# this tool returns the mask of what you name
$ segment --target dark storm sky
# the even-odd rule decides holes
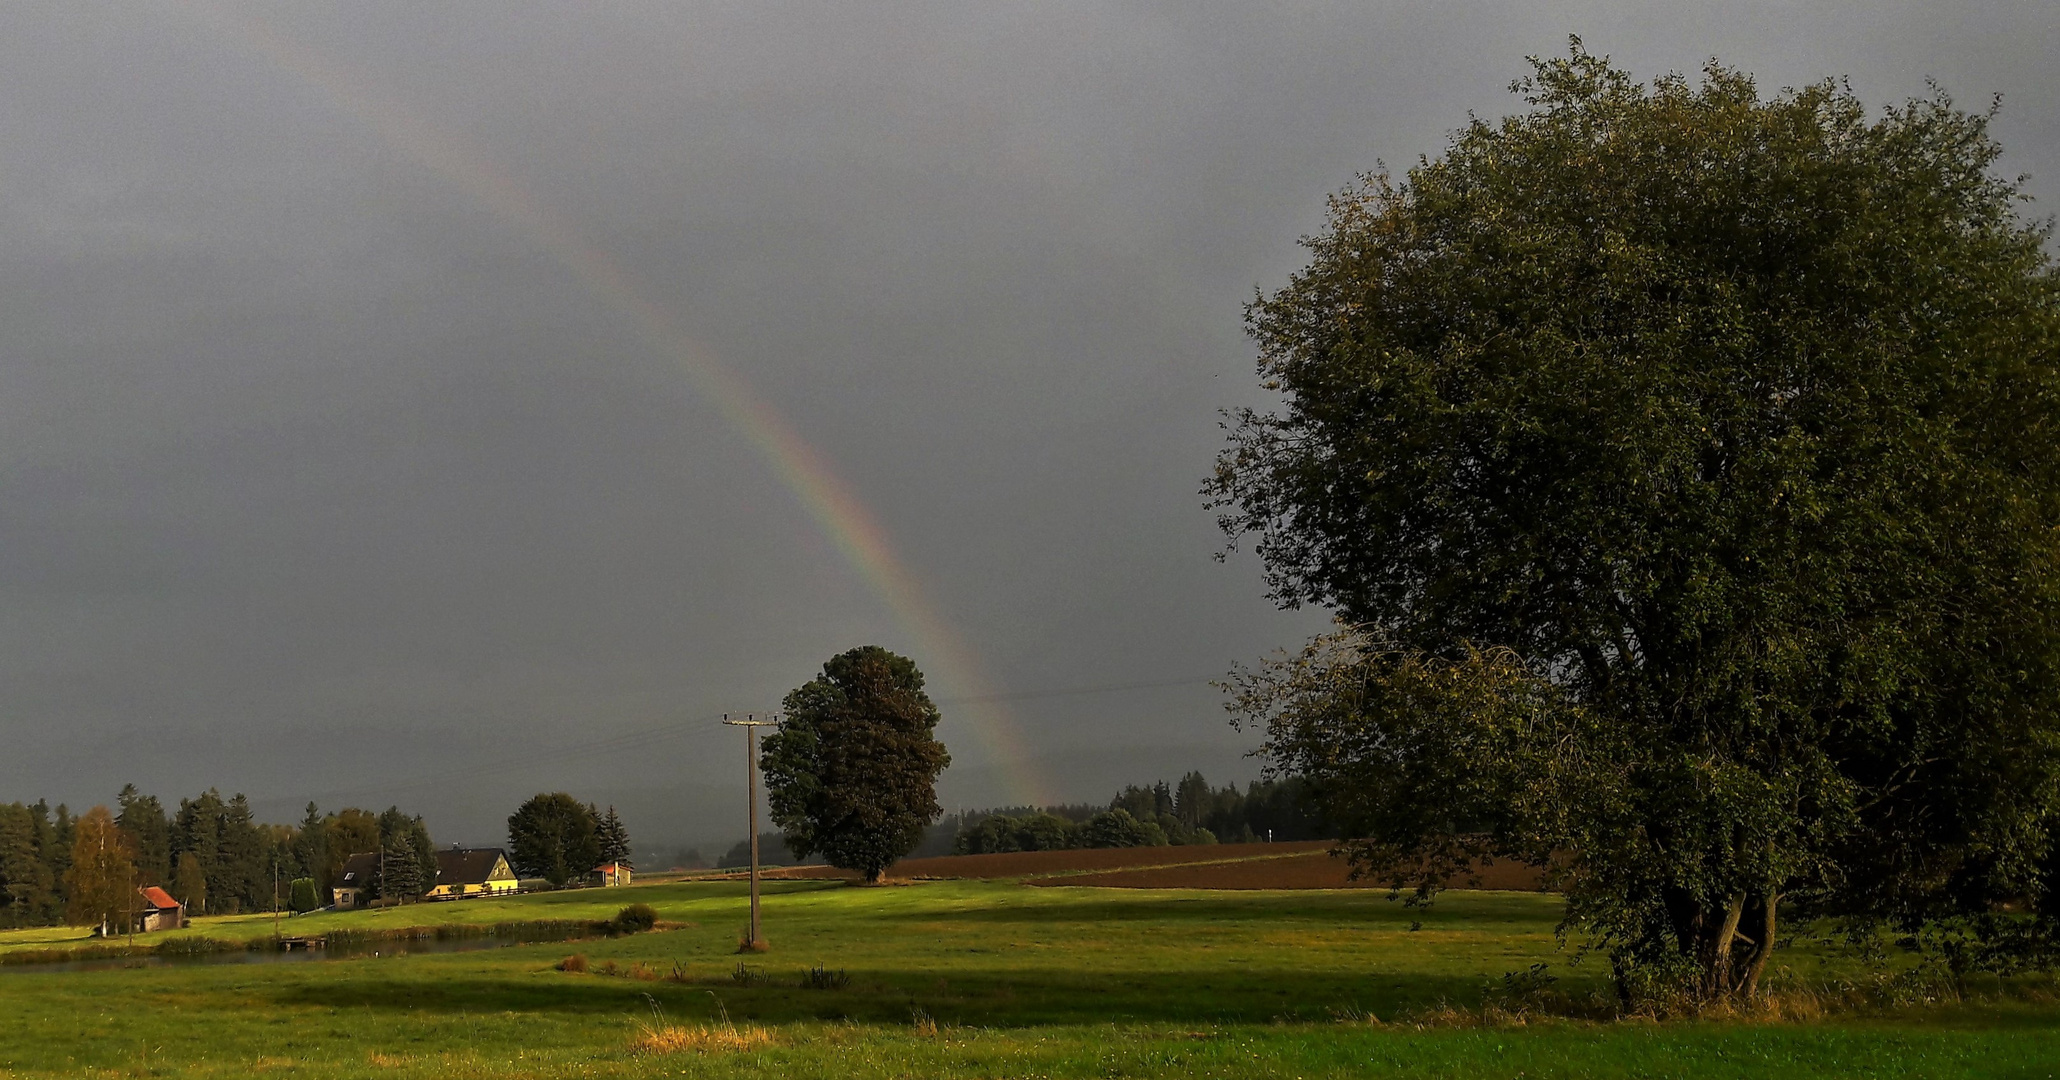
[[[71,1],[0,8],[0,797],[105,802],[125,780],[169,798],[217,785],[283,820],[305,803],[405,806],[428,814],[439,840],[491,841],[519,798],[543,788],[621,804],[644,841],[740,834],[741,748],[714,714],[771,706],[836,650],[869,641],[910,652],[933,673],[957,763],[943,782],[948,805],[1000,803],[1028,771],[1071,800],[1199,767],[1220,781],[1255,774],[1204,679],[1322,628],[1322,613],[1273,611],[1249,557],[1213,562],[1221,541],[1195,493],[1219,443],[1217,409],[1256,401],[1241,304],[1300,265],[1296,237],[1320,227],[1323,198],[1381,159],[1404,166],[1468,117],[1511,112],[1525,54],[1560,52],[1570,32],[1644,76],[1723,58],[1776,87],[1840,74],[1874,104],[1922,92],[1929,76],[1971,105],[2006,95],[1997,130],[2045,215],[2060,196],[2060,7],[2047,2],[820,5],[647,3],[96,4]],[[967,693],[695,381],[548,243],[395,131],[444,139],[526,194],[786,417],[867,507],[962,648],[982,667],[1033,760],[999,761],[952,698]]]

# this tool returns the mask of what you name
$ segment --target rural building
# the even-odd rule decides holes
[[[467,849],[456,847],[435,852],[438,867],[436,882],[426,895],[428,899],[439,900],[510,894],[518,890],[518,881],[502,850],[498,848]]]
[[[589,884],[595,886],[626,886],[631,884],[632,868],[627,865],[618,863],[608,863],[594,868],[589,877]]]
[[[161,887],[150,886],[138,889],[140,904],[136,921],[136,929],[141,932],[181,929],[186,925],[184,906]]]
[[[376,851],[349,856],[340,870],[332,890],[332,904],[338,908],[353,908],[361,906],[372,898],[372,887],[378,873],[379,855]]]

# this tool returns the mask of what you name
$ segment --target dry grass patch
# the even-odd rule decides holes
[[[722,1053],[747,1051],[772,1046],[775,1041],[773,1033],[767,1029],[751,1025],[708,1024],[704,1025],[671,1025],[645,1028],[632,1045],[634,1050],[643,1053],[679,1053],[683,1052]]]

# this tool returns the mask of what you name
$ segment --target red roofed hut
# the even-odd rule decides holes
[[[137,930],[141,932],[180,929],[186,925],[184,906],[158,885],[139,888],[140,904],[136,924]]]

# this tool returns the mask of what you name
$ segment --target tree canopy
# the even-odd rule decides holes
[[[924,690],[924,678],[912,660],[876,646],[861,646],[827,660],[819,676],[786,695],[782,727],[764,741],[761,755],[772,818],[792,851],[801,858],[819,853],[832,865],[861,872],[869,883],[878,881],[887,866],[916,848],[927,825],[943,814],[935,795],[935,781],[950,759],[933,732],[941,717]]]
[[[1381,174],[1336,197],[1307,269],[1248,309],[1264,386],[1283,395],[1279,410],[1239,412],[1208,492],[1231,539],[1254,537],[1277,600],[1331,606],[1351,629],[1242,682],[1234,708],[1268,728],[1277,763],[1307,773],[1354,836],[1361,867],[1432,888],[1492,849],[1549,864],[1568,894],[1568,919],[1611,951],[1624,987],[1748,994],[1775,939],[1777,909],[1919,922],[2027,898],[2049,905],[2040,871],[2056,806],[2060,524],[2060,287],[2043,227],[2018,217],[2019,187],[1996,176],[1987,116],[1958,110],[1942,92],[1871,115],[1832,81],[1762,98],[1750,77],[1719,65],[1642,85],[1578,44],[1519,84],[1530,111],[1468,126],[1399,181]]]
[[[72,925],[100,927],[104,932],[126,932],[137,907],[133,845],[127,836],[121,831],[107,807],[97,805],[79,819],[72,861],[64,879],[68,892],[67,919]]]
[[[601,852],[595,813],[568,793],[541,793],[524,802],[508,820],[510,861],[519,874],[544,878],[558,888],[589,873],[599,862]]]

